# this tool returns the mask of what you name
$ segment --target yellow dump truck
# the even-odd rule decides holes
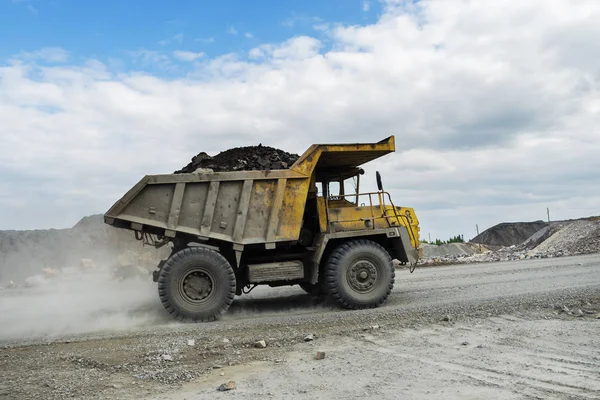
[[[419,255],[419,223],[413,209],[394,205],[388,192],[384,191],[380,174],[376,173],[378,191],[364,192],[360,191],[360,178],[364,173],[361,165],[395,151],[395,142],[392,136],[376,143],[330,144],[316,144],[307,149],[289,169],[254,171],[212,172],[153,175],[146,176],[110,208],[104,216],[105,223],[117,228],[133,230],[137,238],[158,248],[170,244],[172,248],[170,256],[160,262],[153,276],[158,285],[159,297],[166,310],[176,318],[185,321],[211,321],[219,318],[230,306],[235,296],[248,292],[258,285],[299,285],[308,292],[332,297],[341,307],[352,309],[373,308],[385,303],[395,282],[394,258],[414,268]]]

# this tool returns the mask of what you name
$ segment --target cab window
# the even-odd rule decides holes
[[[339,197],[342,193],[341,192],[341,187],[339,182],[335,181],[332,181],[328,183],[328,196],[329,198],[340,199]]]

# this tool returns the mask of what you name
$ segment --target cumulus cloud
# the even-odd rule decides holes
[[[312,143],[372,141],[396,134],[397,153],[367,166],[365,189],[374,189],[374,170],[380,170],[396,204],[415,207],[422,224],[422,234],[444,239],[460,233],[473,238],[476,222],[480,229],[502,221],[543,219],[548,206],[554,219],[599,214],[600,184],[597,172],[600,168],[600,62],[596,56],[598,48],[600,2],[555,0],[465,2],[456,0],[409,2],[389,0],[378,22],[369,25],[328,27],[323,38],[300,36],[278,43],[265,43],[244,54],[230,54],[204,59],[194,70],[164,78],[145,71],[146,64],[173,63],[177,56],[145,51],[136,55],[138,68],[118,73],[97,60],[81,64],[46,65],[34,57],[15,56],[0,67],[0,124],[3,128],[0,163],[3,181],[0,187],[0,225],[9,229],[72,225],[82,215],[104,211],[145,174],[172,172],[185,164],[197,151],[215,153],[230,147],[263,143],[300,153]]]

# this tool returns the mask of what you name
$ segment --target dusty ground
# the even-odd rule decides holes
[[[172,322],[158,303],[155,285],[149,282],[109,282],[101,276],[76,277],[37,288],[0,291],[0,372],[0,399],[119,398],[123,399],[286,398],[476,399],[499,398],[587,399],[600,398],[600,318],[600,255],[489,264],[482,264],[417,269],[414,274],[399,269],[395,290],[384,308],[367,311],[341,311],[332,305],[315,301],[296,288],[256,289],[250,296],[238,298],[223,321],[209,324],[180,324]],[[217,386],[234,379],[238,388],[228,392],[217,392]],[[263,349],[253,347],[257,340],[265,340],[267,347]],[[327,353],[324,360],[314,360],[317,350]],[[307,334],[314,334],[314,341],[304,342]]]

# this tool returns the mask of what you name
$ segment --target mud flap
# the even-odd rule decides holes
[[[157,266],[157,269],[152,272],[153,283],[154,282],[158,282],[158,279],[160,271],[165,263],[166,263],[166,260],[161,260]]]
[[[389,233],[388,236],[393,243],[395,250],[399,260],[405,263],[414,264],[418,261],[419,255],[418,249],[414,249],[411,244],[411,241],[406,228],[402,227],[398,229],[399,237],[390,237]]]

